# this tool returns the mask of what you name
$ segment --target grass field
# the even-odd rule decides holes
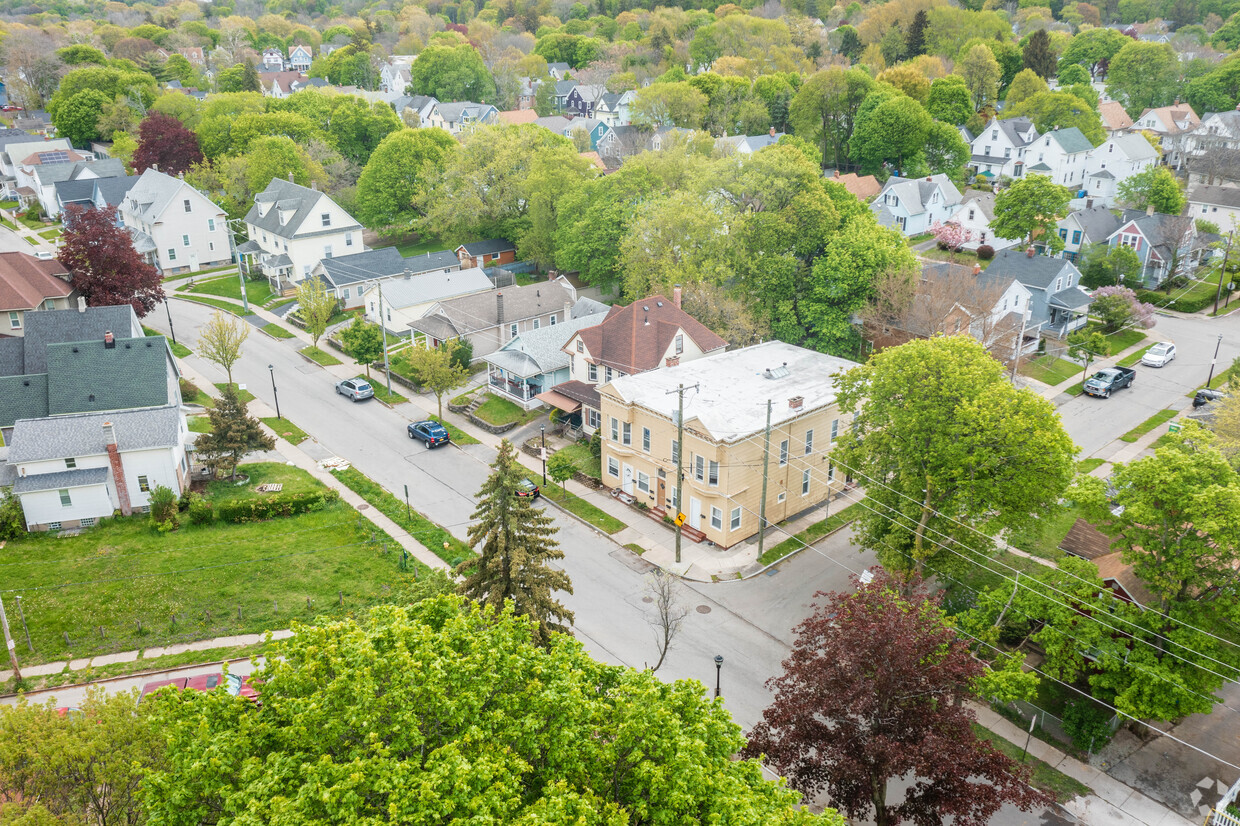
[[[333,475],[370,504],[402,527],[429,550],[450,564],[454,565],[475,555],[466,544],[413,508],[407,508],[407,504],[353,467],[343,470],[332,470]]]
[[[218,299],[196,294],[178,293],[175,297],[185,300],[211,307],[233,315],[243,316],[243,309],[240,305]]]
[[[488,393],[486,400],[474,411],[477,417],[493,425],[502,425],[514,422],[521,423],[531,421],[545,412],[538,409],[526,411],[517,404],[492,393]]]
[[[1104,334],[1110,346],[1112,356],[1144,341],[1146,337],[1145,331],[1137,329],[1127,329],[1107,334]],[[1085,333],[1102,332],[1101,324],[1093,321],[1084,328]]]
[[[403,257],[410,257],[415,255],[444,250],[448,246],[435,237],[424,234],[415,241],[407,241],[393,245]]]
[[[1173,418],[1177,415],[1177,411],[1170,409],[1165,409],[1155,414],[1144,422],[1120,437],[1121,440],[1130,443],[1135,442],[1142,436],[1148,433],[1157,427]]]
[[[255,499],[268,497],[272,494],[256,492],[255,487],[262,484],[277,483],[282,485],[281,494],[296,494],[325,489],[324,485],[301,469],[276,462],[264,462],[239,466],[239,474],[247,474],[250,478],[246,484],[239,485],[226,478],[208,482],[206,486],[206,494],[212,501],[227,501],[243,499]]]
[[[174,342],[168,337],[168,343],[174,355],[179,358],[184,358],[192,354],[191,350],[178,342]],[[143,325],[142,329],[147,337],[161,336],[164,334]]]
[[[1081,371],[1081,367],[1073,362],[1052,356],[1046,355],[1028,362],[1021,367],[1021,371],[1024,375],[1051,386],[1055,386],[1073,377]]]
[[[386,384],[380,381],[370,381],[372,387],[374,391],[375,398],[390,405],[402,404],[408,402],[408,399],[394,390],[389,394],[387,391]]]
[[[1077,462],[1077,472],[1081,474],[1088,474],[1095,469],[1103,464],[1106,460],[1096,457],[1092,457],[1081,460]]]
[[[110,519],[72,538],[38,533],[8,543],[0,552],[7,587],[19,591],[34,650],[23,652],[23,662],[35,663],[276,628],[324,614],[337,616],[395,598],[402,579],[409,575],[398,570],[399,553],[384,554],[371,541],[372,527],[345,503],[335,503],[318,512],[263,522],[243,524],[184,525],[176,532],[160,536],[146,516]],[[281,465],[242,467],[257,479],[281,479],[289,489],[323,487],[303,471]],[[241,488],[218,482],[212,497],[254,496],[251,484]]]
[[[49,241],[54,240],[60,237],[62,233],[61,228],[53,228],[45,230],[36,233],[42,238]]]
[[[247,389],[242,389],[235,383],[232,385],[237,389],[237,393],[239,401],[245,404],[247,404],[257,398]],[[226,386],[227,383],[216,383],[215,387],[222,392]]]
[[[277,339],[291,339],[296,337],[293,332],[276,323],[272,322],[259,329],[263,332]]]
[[[572,459],[578,470],[586,475],[596,479],[601,479],[601,458],[593,455],[588,443],[582,442],[577,442],[559,449],[557,452],[565,455]]]
[[[627,527],[626,523],[552,482],[543,489],[549,499],[595,527],[610,535],[618,532]]]
[[[343,362],[331,354],[315,346],[308,346],[300,349],[298,352],[314,361],[322,366],[330,366],[342,364]]]
[[[274,417],[261,418],[261,421],[279,435],[294,445],[298,444],[310,437],[308,434],[292,423],[285,419]]]
[[[189,432],[202,433],[208,433],[212,431],[212,426],[209,417],[205,416],[192,416],[187,418],[187,424]]]
[[[765,550],[758,562],[763,565],[768,565],[813,543],[827,534],[851,522],[861,515],[863,508],[862,503],[855,503],[840,510],[821,521],[813,524],[799,533]],[[780,535],[771,533],[772,537]]]
[[[181,288],[180,292],[209,295],[241,300],[241,290],[238,276],[232,275],[196,282],[192,287],[188,286]],[[271,292],[268,282],[264,279],[260,281],[246,281],[246,295],[251,305],[261,305],[277,296]]]

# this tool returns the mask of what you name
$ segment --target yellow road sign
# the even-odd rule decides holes
[[[674,521],[677,526],[682,526],[687,519],[686,515],[682,512],[678,512],[677,516],[676,516]]]

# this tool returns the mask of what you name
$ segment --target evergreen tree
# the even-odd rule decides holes
[[[252,61],[247,60],[244,67],[242,78],[240,91],[245,91],[262,92],[263,88],[255,65]]]
[[[910,24],[906,39],[906,50],[908,59],[926,53],[925,33],[929,24],[927,12],[923,9],[917,11]]]
[[[248,415],[246,404],[240,401],[235,384],[226,384],[214,408],[207,410],[212,432],[199,435],[195,445],[196,451],[208,467],[215,471],[226,470],[235,480],[237,467],[245,454],[259,450],[272,450],[275,446],[275,439],[264,432],[259,421]]]
[[[1039,29],[1032,34],[1026,44],[1023,51],[1023,61],[1024,67],[1031,70],[1039,76],[1044,79],[1054,76],[1057,70],[1057,59],[1051,47],[1049,35],[1045,30]]]
[[[468,539],[471,547],[481,547],[481,557],[461,563],[456,571],[465,577],[458,591],[471,600],[502,610],[505,602],[512,599],[515,613],[529,616],[536,624],[535,643],[549,645],[551,631],[567,632],[574,618],[572,613],[552,597],[557,590],[573,593],[567,573],[551,569],[546,563],[565,557],[553,537],[557,530],[544,511],[534,508],[532,498],[518,495],[519,487],[527,472],[518,462],[512,443],[503,440],[492,473],[479,492]]]

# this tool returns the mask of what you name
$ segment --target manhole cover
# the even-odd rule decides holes
[[[652,596],[646,596],[641,599],[645,603],[651,603],[654,601]]]
[[[360,511],[369,508],[369,504],[364,503],[357,505],[356,509]]]
[[[696,611],[702,614],[706,614],[710,613],[712,609],[708,606],[704,605],[700,605],[696,607]]]

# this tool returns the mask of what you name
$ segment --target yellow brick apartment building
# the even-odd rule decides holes
[[[848,422],[837,406],[835,375],[856,366],[854,362],[775,341],[700,358],[689,363],[618,378],[599,388],[602,424],[602,478],[608,488],[618,488],[651,507],[676,514],[676,470],[681,448],[677,443],[678,386],[684,385],[683,506],[687,525],[698,530],[718,546],[729,547],[758,533],[768,400],[772,408],[766,510],[767,524],[774,524],[817,505],[843,489],[846,477],[830,463],[830,451]]]

